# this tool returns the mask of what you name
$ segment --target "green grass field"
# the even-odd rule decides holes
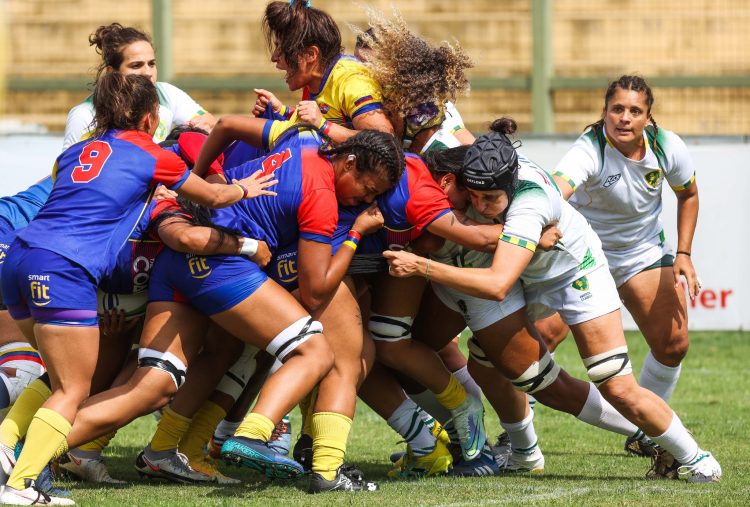
[[[745,362],[750,355],[750,332],[691,333],[692,344],[672,404],[685,424],[695,435],[702,447],[712,451],[722,464],[724,475],[721,484],[694,485],[673,481],[649,481],[642,477],[650,466],[647,459],[626,456],[622,450],[623,438],[586,426],[570,416],[537,405],[535,424],[546,459],[545,474],[505,476],[470,479],[435,478],[410,482],[390,482],[385,477],[388,467],[388,455],[402,447],[396,434],[368,408],[359,405],[349,446],[348,461],[359,465],[369,478],[380,482],[381,490],[375,493],[312,495],[305,493],[307,478],[294,482],[270,482],[252,472],[235,468],[225,469],[226,474],[243,479],[246,483],[237,487],[206,487],[174,485],[140,480],[132,466],[136,454],[148,441],[156,423],[152,416],[142,418],[119,433],[107,453],[111,475],[133,482],[129,487],[116,489],[66,483],[76,501],[83,505],[144,505],[163,506],[260,504],[268,506],[345,504],[349,505],[412,506],[424,505],[459,506],[542,504],[588,506],[642,505],[655,506],[750,505],[750,444],[747,437],[750,424],[750,386]],[[572,340],[568,340],[559,347],[556,360],[575,376],[586,378]],[[630,333],[628,337],[635,369],[639,369],[646,350],[640,335]],[[497,435],[500,427],[496,415],[489,411],[486,420],[490,434]],[[299,428],[299,416],[295,413],[294,430]]]

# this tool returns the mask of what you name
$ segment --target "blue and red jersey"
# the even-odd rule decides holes
[[[72,146],[58,157],[53,174],[55,181],[51,194],[35,219],[18,236],[31,247],[46,249],[57,253],[78,264],[98,281],[115,264],[118,253],[138,223],[150,200],[152,190],[159,182],[172,189],[178,189],[190,175],[185,163],[176,155],[158,147],[146,132],[109,130],[99,138],[86,140]]]
[[[390,190],[377,198],[378,205],[383,215],[385,223],[384,229],[379,233],[384,239],[386,248],[397,247],[404,247],[411,241],[419,237],[427,226],[441,216],[451,211],[451,206],[447,196],[441,188],[433,179],[429,171],[420,157],[413,154],[406,154],[405,161],[405,169],[398,183]]]
[[[27,226],[37,214],[46,201],[51,191],[53,183],[51,175],[38,182],[27,189],[12,196],[0,197],[0,235],[7,232],[20,229]]]
[[[292,130],[280,138],[269,155],[245,163],[225,171],[228,180],[245,178],[260,170],[265,174],[273,172],[279,182],[271,189],[279,194],[275,196],[261,196],[253,199],[241,201],[227,208],[214,210],[213,220],[216,224],[238,232],[243,235],[265,241],[272,253],[278,248],[297,242],[299,238],[330,244],[338,221],[338,206],[335,190],[333,166],[327,158],[318,154],[320,139],[313,132]]]

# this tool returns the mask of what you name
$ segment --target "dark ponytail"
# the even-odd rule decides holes
[[[606,113],[609,102],[618,89],[627,90],[644,93],[646,101],[648,118],[658,134],[658,127],[651,113],[651,109],[654,102],[654,97],[651,88],[641,76],[633,75],[624,75],[610,83],[605,93],[603,112]],[[584,131],[590,128],[594,130],[594,134],[598,136],[598,131],[597,127],[602,127],[604,124],[604,118],[586,126]]]
[[[123,61],[123,50],[129,45],[138,41],[143,41],[147,42],[153,46],[152,40],[145,32],[133,27],[124,27],[118,23],[112,23],[112,24],[99,26],[95,32],[89,36],[89,44],[96,47],[96,52],[101,55],[102,61],[97,69],[96,82],[101,76],[109,66],[116,71],[119,69]]]
[[[268,49],[272,54],[278,52],[282,55],[292,74],[298,70],[298,59],[309,46],[317,46],[320,52],[320,62],[323,69],[327,68],[343,50],[339,28],[331,16],[323,11],[312,7],[304,0],[292,0],[291,4],[287,1],[279,1],[271,2],[266,8],[262,23],[263,31]]]
[[[98,137],[108,130],[112,129],[123,130],[137,130],[144,115],[149,114],[158,114],[159,99],[155,86],[146,76],[136,75],[126,75],[112,71],[104,74],[97,82],[93,94],[93,103],[95,111],[94,123],[95,127],[94,136]]]

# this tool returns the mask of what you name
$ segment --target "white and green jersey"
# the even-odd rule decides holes
[[[158,143],[164,140],[172,129],[176,126],[186,124],[197,116],[205,115],[206,111],[185,92],[178,88],[166,82],[157,82],[156,87],[160,102],[159,113],[160,118],[158,127],[153,138],[154,142]],[[70,110],[67,118],[63,146],[63,150],[89,136],[93,129],[94,113],[93,98],[91,94],[87,99]]]
[[[491,266],[494,254],[468,249],[450,240],[446,240],[442,248],[430,255],[433,260],[442,263],[460,267],[481,268],[485,268]],[[486,224],[499,223],[484,217],[480,214],[470,205],[467,209],[466,216],[477,223]]]
[[[461,142],[455,137],[455,132],[464,128],[464,123],[460,114],[452,102],[448,101],[444,105],[444,117],[440,129],[431,136],[422,148],[420,155],[423,155],[433,150],[441,150],[460,146]]]
[[[506,214],[504,229],[500,240],[532,250],[534,254],[531,261],[521,276],[524,285],[543,283],[554,287],[580,277],[605,261],[601,249],[601,243],[583,216],[562,198],[552,177],[541,168],[519,153],[519,161],[520,165],[518,186]],[[547,251],[537,250],[536,247],[544,228],[554,223],[563,235],[554,249]]]
[[[660,217],[662,202],[662,183],[665,178],[674,190],[684,190],[695,182],[694,166],[684,142],[674,133],[661,129],[657,132],[650,126],[645,129],[644,138],[646,153],[643,159],[636,161],[627,158],[613,146],[607,137],[602,125],[585,131],[559,162],[554,174],[566,180],[575,191],[569,202],[586,217],[601,239],[605,251],[626,249],[659,236],[663,229]]]

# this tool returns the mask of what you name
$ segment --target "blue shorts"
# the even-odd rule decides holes
[[[228,310],[251,296],[269,277],[253,262],[242,256],[201,256],[190,254],[179,253],[165,247],[156,260],[152,270],[149,288],[149,301],[171,301],[189,304],[205,315],[212,315]]]
[[[79,326],[98,326],[97,313],[96,280],[81,266],[60,255],[48,250],[30,247],[18,238],[10,245],[3,263],[1,280],[4,303],[14,320],[20,320],[32,317],[36,322],[56,325]]]

